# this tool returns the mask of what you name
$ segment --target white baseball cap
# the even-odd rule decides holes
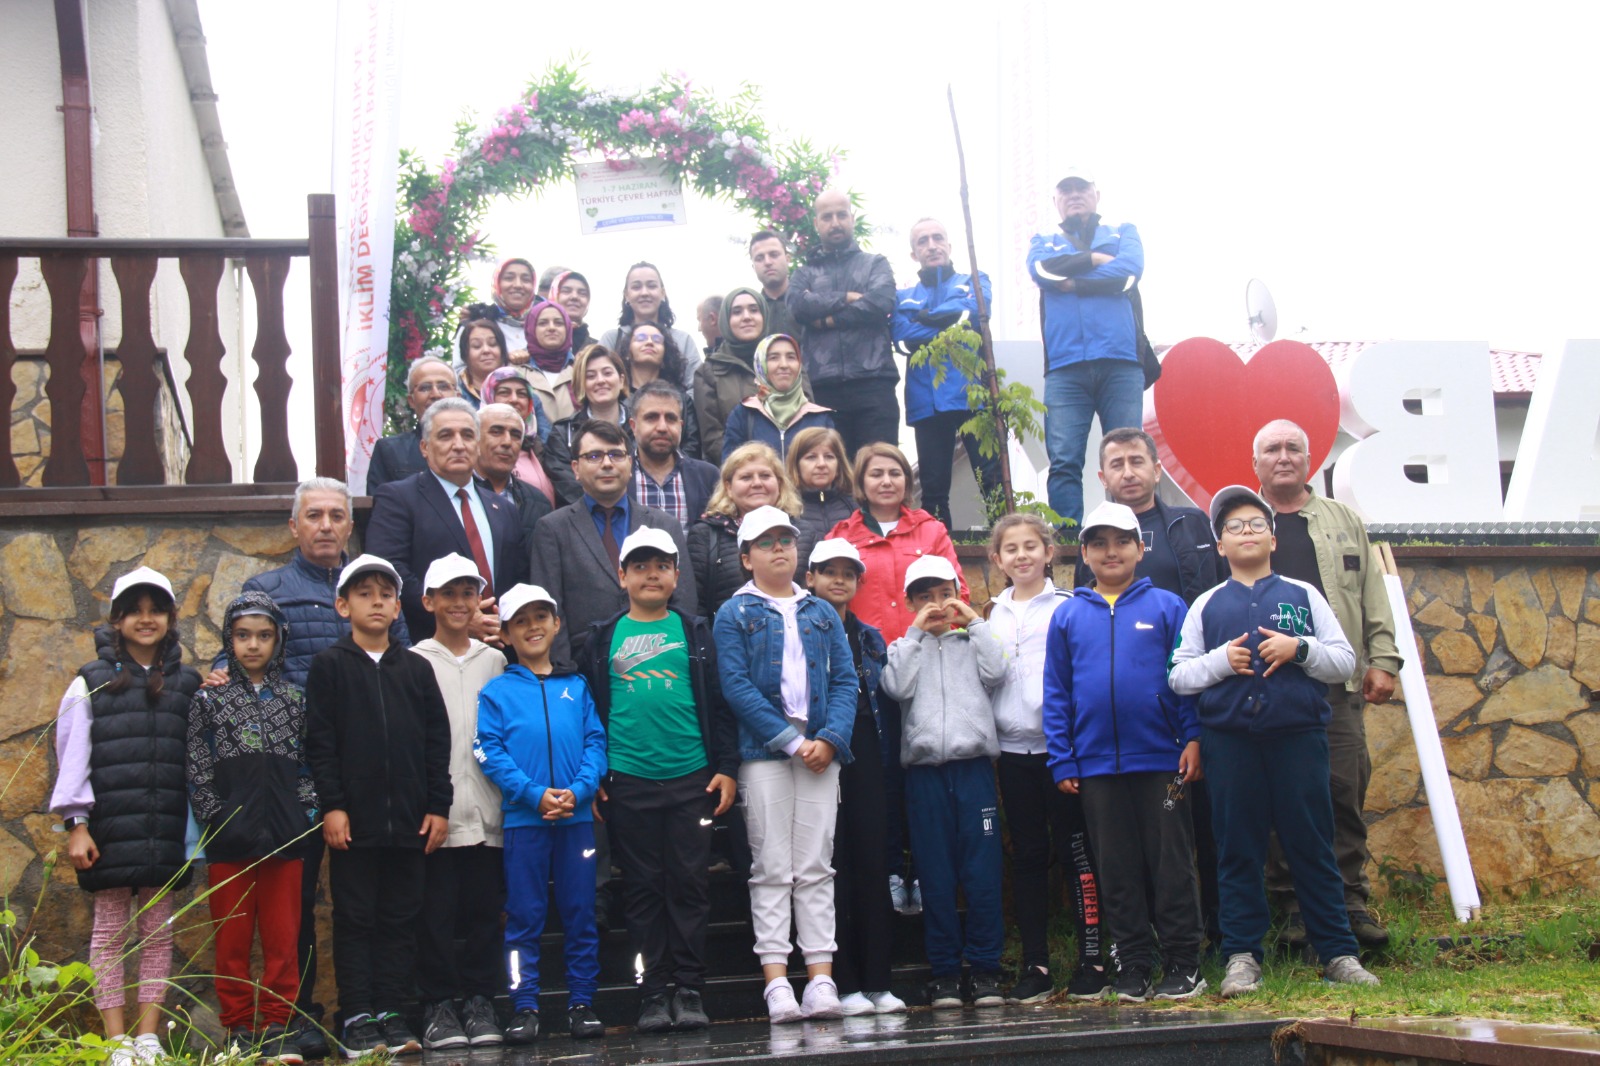
[[[798,529],[791,517],[780,509],[770,505],[764,505],[749,512],[742,520],[739,526],[737,538],[740,549],[763,534],[775,529],[784,528],[798,535]]]
[[[452,552],[433,561],[429,566],[424,577],[424,592],[431,592],[442,588],[453,581],[464,578],[471,578],[477,582],[480,594],[487,585],[473,561],[457,553]]]
[[[1269,524],[1269,530],[1275,527],[1275,517],[1272,508],[1257,492],[1245,486],[1239,485],[1229,485],[1219,490],[1212,498],[1209,509],[1209,517],[1214,533],[1220,536],[1219,519],[1225,507],[1231,503],[1241,499],[1259,507],[1267,517]]]
[[[501,595],[498,600],[499,616],[503,624],[507,623],[525,606],[536,603],[546,603],[555,612],[558,608],[555,600],[543,587],[524,583],[519,583]]]
[[[905,588],[908,592],[915,583],[927,579],[947,580],[959,584],[957,573],[952,563],[941,554],[923,554],[908,566],[905,577]]]
[[[866,568],[856,547],[845,538],[828,538],[817,543],[813,549],[807,568],[815,569],[830,561],[843,559],[853,563],[859,573],[864,573]]]
[[[146,566],[140,566],[117,579],[113,587],[111,599],[114,601],[126,591],[139,586],[150,586],[161,590],[170,598],[175,600],[175,595],[170,581],[158,571]]]
[[[678,557],[678,548],[667,530],[649,526],[642,526],[625,537],[619,549],[619,565],[625,565],[629,557],[633,552],[644,549],[653,549],[674,557]]]
[[[1084,518],[1079,528],[1079,542],[1083,542],[1094,529],[1101,527],[1110,527],[1138,534],[1141,528],[1137,517],[1127,505],[1120,503],[1107,501],[1099,504]]]
[[[347,587],[356,577],[369,572],[380,572],[386,574],[394,581],[397,595],[401,591],[402,581],[394,566],[386,560],[371,554],[362,554],[345,566],[341,572],[336,587],[338,594],[343,595]]]

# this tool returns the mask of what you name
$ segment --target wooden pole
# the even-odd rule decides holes
[[[1016,511],[1009,461],[1009,430],[999,403],[999,390],[990,328],[988,303],[980,280],[964,153],[953,95],[953,86],[947,85],[947,95],[959,166],[960,195],[967,238],[971,278],[978,309],[977,328],[981,338],[980,351],[985,363],[985,384],[989,392],[991,411],[996,423],[999,439],[999,464],[1006,514]]]

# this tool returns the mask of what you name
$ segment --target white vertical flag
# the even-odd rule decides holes
[[[364,494],[367,468],[374,445],[383,432],[398,157],[398,50],[401,27],[400,6],[391,0],[338,0],[332,185],[336,201],[343,410],[348,484],[353,494]]]

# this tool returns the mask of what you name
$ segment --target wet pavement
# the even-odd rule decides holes
[[[730,1063],[782,1057],[798,1060],[846,1055],[852,1063],[990,1062],[1003,1057],[1015,1066],[1031,1063],[1085,1062],[1163,1066],[1168,1063],[1271,1064],[1270,1037],[1287,1020],[1237,1012],[1201,1012],[1072,1005],[936,1013],[925,1009],[902,1015],[868,1016],[827,1022],[775,1025],[763,1022],[724,1022],[698,1033],[647,1036],[621,1026],[596,1041],[574,1041],[565,1035],[544,1037],[529,1047],[429,1053],[401,1060],[433,1066],[531,1066],[543,1063],[591,1063],[606,1066],[641,1066],[645,1064]]]
[[[1479,1019],[1394,1018],[1347,1021],[1305,1021],[1298,1027],[1301,1038],[1308,1046],[1364,1052],[1370,1061],[1398,1061],[1409,1058],[1434,1058],[1453,1062],[1491,1064],[1495,1066],[1556,1066],[1579,1063],[1600,1065],[1600,1032],[1571,1027]]]

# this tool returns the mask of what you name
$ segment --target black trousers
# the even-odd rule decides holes
[[[296,1019],[302,1015],[321,1018],[315,1004],[315,988],[317,968],[315,903],[324,855],[327,851],[320,832],[307,835],[301,844],[290,851],[291,855],[302,859],[301,918],[297,944],[299,969],[301,978],[296,1006]]]
[[[485,844],[478,845],[440,848],[425,858],[424,915],[419,930],[417,984],[425,1004],[482,995],[491,999],[504,989],[502,915],[505,903],[503,849]],[[462,942],[459,954],[455,946],[458,939]]]
[[[850,745],[854,760],[841,769],[833,861],[837,951],[833,959],[833,974],[840,993],[889,991],[893,912],[887,883],[888,871],[885,859],[887,824],[883,769],[876,723],[871,716],[856,717]]]
[[[1085,823],[1081,798],[1060,792],[1048,767],[1046,754],[1001,753],[997,764],[998,782],[1011,843],[1013,907],[1021,940],[1023,965],[1049,968],[1048,925],[1050,895],[1049,880],[1052,856],[1063,863],[1063,873],[1072,895],[1080,963],[1102,966],[1100,900],[1095,861]]]
[[[1190,797],[1175,798],[1168,792],[1176,773],[1158,771],[1087,777],[1080,780],[1083,809],[1095,850],[1107,932],[1115,944],[1119,970],[1154,971],[1159,953],[1150,932],[1153,924],[1168,974],[1196,970],[1202,929],[1194,861],[1192,819],[1186,807]]]
[[[986,503],[988,495],[1001,485],[999,456],[983,458],[975,436],[960,433],[960,426],[973,415],[970,411],[938,412],[912,425],[918,452],[918,480],[920,485],[922,508],[950,528],[952,524],[949,502],[955,446],[958,438],[965,450]]]
[[[1214,950],[1221,950],[1221,929],[1219,915],[1218,854],[1207,782],[1203,779],[1189,783],[1187,788],[1193,824],[1201,909],[1205,933]]]
[[[705,792],[713,771],[705,768],[684,776],[660,782],[613,771],[607,786],[610,837],[621,868],[626,923],[645,964],[640,992],[646,996],[665,992],[674,983],[681,988],[700,989],[705,983],[705,954],[710,912],[709,871],[716,793]]]
[[[814,384],[813,389],[818,404],[834,409],[833,420],[844,441],[847,452],[853,462],[857,451],[865,444],[882,441],[898,446],[899,441],[900,409],[896,392],[896,381],[888,378],[870,378]]]
[[[341,1012],[346,1020],[355,1014],[397,1011],[411,998],[418,926],[422,911],[425,877],[423,848],[373,847],[329,851],[330,883],[333,905],[333,940],[334,962]]]
[[[884,715],[881,763],[886,823],[885,836],[886,874],[902,876],[908,890],[916,875],[913,855],[908,864],[906,852],[910,842],[906,821],[904,769],[900,761],[900,753],[903,725],[900,712],[896,709]]]

